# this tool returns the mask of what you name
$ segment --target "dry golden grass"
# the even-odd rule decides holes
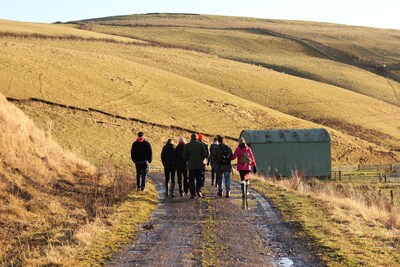
[[[399,55],[396,49],[398,42],[399,30],[380,29],[365,27],[350,26],[338,24],[314,22],[259,19],[253,18],[187,14],[161,14],[153,14],[122,16],[116,16],[94,20],[89,20],[106,25],[133,26],[160,26],[192,28],[226,29],[263,30],[268,30],[277,35],[285,35],[303,41],[313,41],[312,44],[318,43],[335,49],[354,57],[358,59],[378,61],[379,57],[387,59],[392,59],[394,63],[398,62]],[[365,57],[361,57],[361,53],[364,53]]]
[[[8,67],[3,70],[0,77],[3,92],[10,96],[18,98],[34,97],[83,108],[95,108],[111,113],[141,119],[145,121],[167,125],[173,125],[211,134],[221,133],[225,135],[236,136],[244,129],[321,127],[264,107],[271,106],[282,111],[320,122],[329,126],[334,117],[340,123],[331,125],[340,130],[348,129],[342,125],[361,125],[361,130],[353,131],[349,129],[346,133],[367,141],[358,140],[346,136],[332,130],[332,135],[339,139],[334,140],[334,162],[357,162],[363,154],[371,154],[368,148],[386,153],[389,158],[395,158],[381,147],[377,147],[370,142],[390,148],[399,146],[396,115],[397,107],[335,87],[278,73],[259,67],[220,59],[205,54],[181,50],[150,47],[137,47],[112,44],[69,41],[30,40],[28,45],[27,40],[7,40],[0,49],[4,51],[2,58]],[[369,129],[375,129],[371,137],[360,135]],[[367,157],[367,162],[374,162],[377,157]],[[242,98],[251,99],[261,104],[255,104]]]
[[[131,43],[144,44],[145,42],[128,38],[103,34],[100,33],[82,30],[72,27],[66,27],[62,25],[54,24],[27,23],[14,21],[4,20],[0,20],[0,36],[19,37],[30,38],[49,39],[53,38],[89,40],[93,41],[97,40],[100,41],[105,40],[118,42]]]
[[[389,103],[399,106],[400,87],[398,82],[392,81],[393,86],[389,84],[386,78],[347,64],[350,60],[356,66],[370,65],[370,69],[374,69],[378,62],[397,63],[399,59],[396,46],[397,38],[400,34],[394,30],[385,30],[329,24],[320,24],[277,21],[272,22],[240,18],[227,18],[204,16],[178,16],[169,20],[156,16],[131,16],[131,23],[127,20],[98,21],[102,24],[96,26],[96,31],[121,35],[172,45],[177,44],[195,49],[199,49],[224,58],[260,65],[298,76],[334,85],[383,100]],[[107,25],[127,25],[111,27]],[[337,57],[337,61],[330,60]],[[153,27],[144,27],[151,24]]]
[[[1,123],[0,141],[2,145],[1,154],[2,163],[5,168],[10,167],[16,171],[23,173],[21,174],[29,175],[33,174],[42,180],[35,180],[40,183],[44,183],[60,179],[70,180],[74,173],[83,172],[89,174],[94,174],[94,167],[84,161],[79,159],[72,154],[64,151],[50,138],[50,134],[37,129],[31,120],[24,115],[23,112],[7,102],[4,96],[0,94],[1,108]]]
[[[383,137],[387,134],[391,135],[398,131],[400,85],[395,81],[353,66],[328,59],[323,53],[332,54],[337,50],[347,52],[348,41],[339,37],[342,34],[354,39],[349,53],[362,46],[373,55],[381,43],[373,40],[370,35],[393,40],[385,45],[385,51],[389,50],[395,55],[395,37],[399,32],[386,30],[346,27],[339,25],[324,24],[276,22],[239,19],[234,23],[232,18],[189,15],[173,15],[157,14],[142,16],[131,16],[131,24],[126,16],[119,20],[110,21],[102,20],[96,30],[144,39],[150,41],[199,49],[217,56],[234,60],[269,67],[298,76],[324,83],[317,83],[291,77],[274,72],[250,70],[251,74],[241,65],[237,65],[237,71],[232,71],[233,63],[227,73],[224,68],[227,64],[216,58],[211,64],[206,64],[202,61],[188,69],[187,61],[176,63],[170,55],[171,60],[157,60],[146,58],[147,63],[212,86],[274,109],[310,120],[321,123],[348,133],[346,125],[354,125],[361,129],[349,133],[363,139],[366,138],[358,133],[369,132],[370,137],[366,140],[398,149],[399,136]],[[313,32],[327,48],[320,52],[308,41]],[[289,35],[287,29],[298,29],[297,35]],[[270,34],[268,26],[272,28],[281,35]],[[156,27],[164,22],[170,27]],[[350,61],[356,56],[345,54]],[[331,122],[336,119],[342,122],[339,125]],[[322,36],[318,35],[322,28],[326,29]],[[108,24],[129,26],[109,27]],[[395,106],[381,103],[380,99]],[[382,113],[382,107],[389,110]],[[393,140],[382,143],[383,139]],[[388,129],[384,124],[391,125]],[[373,57],[370,61],[379,59]],[[373,135],[371,130],[377,130]],[[225,27],[217,23],[224,23]],[[326,39],[331,42],[325,44]],[[234,77],[241,77],[240,81]],[[353,94],[347,90],[357,92]],[[367,99],[360,94],[367,95]]]
[[[210,140],[214,133],[237,137],[242,129],[289,128],[321,127],[318,123],[330,126],[329,131],[332,137],[332,155],[334,163],[371,163],[392,162],[399,159],[399,154],[389,149],[400,147],[400,135],[399,108],[395,99],[399,88],[398,83],[340,63],[327,60],[305,43],[309,35],[285,37],[268,35],[263,31],[273,26],[283,34],[294,25],[309,30],[312,24],[210,16],[160,15],[138,17],[125,17],[117,23],[126,24],[172,25],[172,28],[143,27],[133,28],[93,26],[90,32],[81,31],[69,25],[51,25],[0,21],[0,92],[9,97],[21,99],[37,98],[64,105],[58,106],[30,101],[15,103],[46,132],[39,131],[24,115],[1,98],[0,113],[2,130],[0,140],[9,144],[0,153],[0,191],[2,232],[0,237],[2,250],[0,257],[1,263],[40,265],[61,263],[68,258],[70,266],[80,261],[88,265],[98,264],[109,251],[125,241],[128,236],[116,234],[122,229],[132,229],[147,217],[154,206],[155,190],[151,185],[148,193],[127,196],[127,190],[132,187],[132,165],[129,158],[130,146],[138,131],[144,130],[154,149],[153,168],[162,167],[158,156],[166,138],[189,137],[191,131],[207,133]],[[337,217],[344,223],[349,209],[352,221],[362,217],[359,227],[351,230],[351,239],[356,241],[359,232],[372,240],[364,221],[392,227],[388,239],[381,238],[382,228],[378,228],[380,242],[392,241],[399,222],[397,213],[381,213],[382,208],[360,208],[370,201],[354,201],[349,197],[337,199],[337,194],[324,193],[334,199],[320,199],[335,207]],[[129,168],[115,170],[108,165],[94,175],[93,166],[64,151],[51,140],[51,136],[65,148],[99,166],[105,161]],[[328,38],[319,40],[325,46],[342,45],[324,51],[332,53],[336,49],[350,50],[351,56],[358,55],[354,45],[327,42]],[[385,37],[388,45],[379,47],[396,60],[391,37]],[[92,30],[119,33],[132,37],[139,37],[145,41],[94,33]],[[87,109],[94,109],[121,116],[140,119],[140,122],[109,116]],[[145,207],[142,214],[133,214],[139,205]],[[335,27],[335,40],[342,40],[337,36],[342,31]],[[375,44],[372,40],[363,50],[372,49]],[[115,210],[110,204],[125,201]],[[331,230],[333,234],[346,230],[339,227]],[[290,72],[301,77],[285,74],[280,71]],[[353,245],[356,253],[362,245]],[[86,110],[76,110],[67,106],[74,106]],[[232,147],[237,141],[227,140]],[[292,38],[304,38],[301,43]],[[241,30],[226,29],[234,26]],[[98,239],[94,238],[97,233],[101,233]]]
[[[319,181],[315,179],[305,179],[299,176],[295,176],[290,179],[280,181],[258,177],[254,179],[253,186],[271,199],[287,221],[299,224],[299,234],[305,235],[313,240],[322,258],[328,266],[396,266],[400,263],[398,238],[400,233],[399,206],[392,206],[388,197],[380,195],[372,190],[362,190],[349,185],[336,185]]]
[[[81,237],[81,233],[87,231],[91,234],[90,238],[92,242],[97,242],[102,235],[95,232],[98,222],[106,226],[106,231],[112,231],[127,224],[133,228],[124,228],[123,236],[113,237],[113,247],[124,242],[128,239],[127,232],[132,232],[138,224],[146,219],[154,206],[154,188],[149,184],[149,194],[135,196],[138,202],[129,205],[134,206],[144,202],[142,214],[136,214],[135,212],[119,211],[115,205],[134,196],[129,194],[135,188],[132,169],[120,168],[116,169],[110,165],[104,165],[96,171],[94,166],[63,150],[51,137],[51,128],[46,133],[37,128],[34,124],[23,112],[7,101],[4,96],[0,94],[0,144],[2,148],[0,152],[0,219],[1,223],[0,242],[0,266],[30,266],[62,264],[68,266],[76,265],[87,246]],[[114,214],[126,216],[126,222],[109,222]],[[112,251],[110,247],[97,253],[97,261],[103,258]],[[108,243],[102,239],[101,244]],[[129,200],[125,205],[133,202]]]
[[[241,129],[253,125],[258,128],[275,123],[275,116],[293,126],[298,125],[302,122],[293,118],[214,88],[166,71],[139,63],[127,58],[117,56],[117,52],[135,52],[124,46],[108,47],[115,48],[115,53],[112,48],[109,54],[76,50],[77,43],[71,41],[69,49],[43,46],[40,42],[34,48],[23,41],[8,44],[4,49],[15,53],[4,57],[5,62],[14,66],[2,71],[1,79],[2,91],[9,96],[20,98],[34,97],[48,100],[58,103],[85,108],[94,108],[115,114],[142,119],[142,120],[166,125],[174,125],[194,130],[207,132],[211,134],[223,132],[223,134],[237,136]],[[29,60],[25,60],[23,56],[26,52],[33,56]],[[206,58],[208,57],[198,53],[198,59]],[[144,57],[146,50],[140,50]],[[99,45],[98,49],[106,48]]]

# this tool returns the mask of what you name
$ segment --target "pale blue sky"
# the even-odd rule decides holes
[[[0,0],[0,19],[7,19],[11,20],[49,23],[57,21],[67,21],[117,15],[137,14],[157,12],[178,13],[192,13],[237,16],[276,19],[299,20],[337,23],[384,28],[400,29],[400,0],[302,0],[229,0],[199,0],[195,1],[183,0],[143,0],[139,1],[133,0],[19,0]]]

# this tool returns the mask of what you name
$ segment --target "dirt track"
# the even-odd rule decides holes
[[[295,236],[289,226],[281,222],[278,215],[265,199],[255,191],[251,190],[247,203],[241,197],[239,184],[233,183],[231,199],[216,197],[216,188],[210,185],[209,173],[206,178],[205,198],[191,199],[187,196],[183,197],[165,198],[163,173],[151,173],[150,177],[157,186],[160,197],[160,204],[154,213],[150,222],[142,227],[138,242],[129,245],[109,263],[109,266],[322,266],[313,252],[307,249],[307,244]]]

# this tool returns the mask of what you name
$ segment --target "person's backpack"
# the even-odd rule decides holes
[[[248,152],[246,151],[244,152],[243,152],[239,160],[242,165],[247,165],[251,164],[252,161],[250,156]]]
[[[221,162],[220,160],[221,165],[229,165],[231,161],[231,157],[229,149],[229,147],[225,145],[220,145],[221,155]]]

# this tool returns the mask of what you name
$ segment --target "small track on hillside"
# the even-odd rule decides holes
[[[154,212],[150,222],[143,225],[137,241],[133,241],[121,252],[115,256],[108,266],[322,266],[315,254],[307,245],[305,240],[295,237],[293,228],[282,222],[274,209],[268,204],[267,200],[255,191],[251,190],[247,202],[241,199],[239,184],[235,183],[233,185],[231,198],[217,197],[215,187],[210,185],[209,173],[206,178],[205,198],[190,199],[188,196],[180,197],[175,187],[177,197],[171,198],[165,196],[163,173],[150,173],[150,178],[156,185],[160,196],[158,208]]]
[[[122,120],[137,122],[144,124],[153,126],[158,127],[164,129],[173,129],[191,133],[196,132],[195,130],[182,127],[174,125],[165,125],[152,122],[145,121],[137,118],[129,117],[121,116],[123,115],[114,114],[101,110],[93,108],[84,108],[63,104],[58,103],[43,99],[36,98],[32,98],[22,99],[10,97],[6,97],[7,101],[18,103],[25,103],[29,102],[38,103],[44,104],[49,106],[53,106],[70,110],[75,110],[84,112],[89,113],[95,113],[114,118]],[[226,139],[234,141],[237,141],[237,138],[229,136],[225,136]],[[213,136],[206,133],[204,134],[211,138]],[[105,122],[100,122],[103,123]]]

